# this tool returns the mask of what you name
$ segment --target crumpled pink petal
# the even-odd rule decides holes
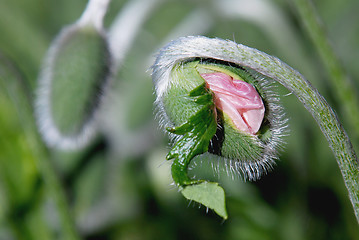
[[[265,108],[262,100],[255,88],[248,83],[241,80],[235,79],[224,73],[217,72],[215,73],[209,73],[201,74],[210,89],[214,94],[214,101],[217,108],[221,110],[226,114],[227,114],[237,128],[239,130],[253,135],[257,133],[260,127],[264,117]]]

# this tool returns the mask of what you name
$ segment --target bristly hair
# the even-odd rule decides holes
[[[251,154],[247,160],[242,157],[246,154],[238,152],[230,156],[218,156],[218,164],[213,164],[216,169],[223,164],[229,174],[235,174],[243,177],[244,179],[253,180],[260,178],[262,174],[272,169],[272,166],[278,158],[278,153],[281,149],[284,143],[283,137],[288,134],[288,121],[280,104],[279,96],[274,89],[274,80],[258,72],[255,59],[246,58],[246,54],[242,53],[251,49],[247,47],[230,41],[216,38],[212,39],[205,37],[199,36],[197,37],[186,37],[180,38],[170,43],[160,50],[152,69],[153,71],[152,76],[156,94],[156,99],[155,104],[160,126],[164,129],[167,127],[173,127],[174,123],[170,119],[167,114],[164,107],[163,99],[166,93],[173,83],[171,79],[171,73],[175,66],[197,59],[212,59],[225,62],[231,65],[239,66],[249,73],[254,80],[253,84],[258,90],[265,104],[266,109],[265,118],[271,130],[271,136],[266,141],[262,141],[256,136],[250,136],[251,140],[257,144],[262,150],[260,154]],[[175,142],[181,137],[170,133],[171,140]],[[214,144],[212,139],[210,145]],[[213,139],[219,137],[215,135]],[[237,144],[234,141],[233,145]]]

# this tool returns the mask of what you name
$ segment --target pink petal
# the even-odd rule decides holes
[[[235,79],[224,73],[217,72],[213,73],[201,74],[208,86],[215,96],[214,100],[217,108],[223,111],[232,121],[237,128],[239,130],[253,135],[257,133],[260,127],[264,117],[265,108],[262,100],[255,88],[248,83],[241,80]]]

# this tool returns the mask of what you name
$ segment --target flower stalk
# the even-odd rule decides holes
[[[77,22],[78,25],[83,26],[89,25],[94,26],[97,30],[102,31],[103,27],[103,19],[107,11],[108,6],[111,0],[89,0],[89,1],[82,15]]]
[[[299,15],[299,19],[305,27],[315,46],[315,48],[318,52],[322,62],[328,73],[329,81],[337,94],[338,101],[340,102],[343,107],[346,118],[349,119],[352,128],[355,129],[356,134],[354,136],[357,138],[354,140],[358,141],[359,131],[359,110],[357,106],[359,102],[358,98],[351,81],[334,51],[325,31],[320,18],[313,4],[310,0],[295,0],[293,2]]]

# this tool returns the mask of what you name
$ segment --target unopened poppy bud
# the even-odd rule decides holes
[[[153,78],[156,89],[157,97],[156,103],[158,107],[162,126],[167,127],[177,127],[185,123],[202,108],[189,97],[189,93],[203,83],[211,94],[215,109],[213,113],[216,120],[217,130],[208,143],[207,151],[219,157],[219,161],[224,161],[230,164],[230,168],[252,180],[259,178],[261,174],[269,169],[277,157],[278,150],[282,144],[282,138],[286,129],[286,121],[280,105],[278,96],[272,89],[272,80],[250,69],[228,62],[205,58],[179,59],[171,58],[175,51],[170,44],[161,51],[153,68]],[[169,133],[175,142],[182,138],[177,134]],[[171,51],[166,52],[170,47]]]
[[[102,18],[105,11],[105,6],[98,8],[102,1],[90,1],[89,5],[82,18],[76,23],[64,28],[56,38],[52,44],[45,59],[43,68],[40,75],[39,80],[36,104],[36,115],[39,129],[47,145],[61,149],[77,149],[85,146],[94,138],[96,131],[96,125],[95,116],[99,107],[100,99],[102,95],[109,78],[111,65],[111,58],[106,38],[103,29],[101,28]],[[95,17],[91,18],[94,13]]]

